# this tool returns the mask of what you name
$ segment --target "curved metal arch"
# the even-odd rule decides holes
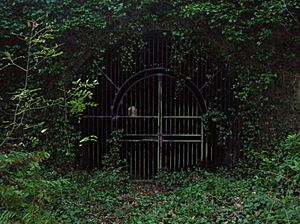
[[[112,116],[114,117],[117,115],[122,101],[125,96],[130,89],[139,82],[145,79],[156,76],[163,76],[175,79],[179,79],[175,75],[167,71],[165,68],[157,67],[158,68],[153,68],[144,70],[137,73],[125,81],[116,94],[114,100],[113,99],[112,112]],[[202,113],[206,111],[207,109],[205,100],[201,91],[192,81],[188,80],[186,80],[185,86],[190,90],[192,94],[196,99],[197,102],[200,107]]]

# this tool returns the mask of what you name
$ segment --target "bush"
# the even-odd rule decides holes
[[[56,180],[50,180],[43,177],[40,166],[41,162],[49,157],[49,154],[45,152],[11,152],[6,154],[0,154],[0,223],[26,223],[30,224],[51,223],[52,215],[45,207],[47,204],[52,203],[60,198],[60,191],[67,182],[65,179],[60,178]]]
[[[281,146],[281,149],[279,158],[279,162],[276,167],[275,171],[277,174],[275,180],[281,187],[282,192],[286,192],[294,194],[300,196],[300,190],[299,186],[300,180],[300,132],[297,134],[289,135],[286,140]]]

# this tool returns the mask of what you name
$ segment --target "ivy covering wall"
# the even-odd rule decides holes
[[[187,0],[134,0],[130,1],[112,0],[62,0],[6,0],[0,2],[0,27],[1,53],[8,50],[20,53],[24,49],[21,41],[11,33],[27,32],[27,20],[36,19],[41,23],[54,25],[55,29],[55,42],[63,43],[60,47],[64,53],[58,60],[48,60],[39,65],[35,72],[31,85],[40,84],[45,97],[60,97],[63,93],[60,89],[69,87],[72,81],[84,76],[94,80],[96,74],[92,65],[96,62],[101,66],[103,52],[113,46],[123,44],[124,66],[130,64],[130,46],[141,44],[141,37],[146,33],[152,30],[160,30],[179,42],[184,40],[183,50],[178,54],[186,54],[196,49],[204,49],[226,64],[226,68],[234,81],[233,89],[238,107],[231,112],[241,118],[243,126],[241,133],[244,149],[266,148],[271,151],[273,146],[286,134],[299,130],[299,125],[296,121],[299,117],[299,112],[292,102],[296,93],[295,80],[300,68],[300,2],[296,0],[268,0],[264,1],[252,0],[191,1]],[[77,136],[72,125],[66,125],[62,110],[50,110],[36,113],[32,117],[38,122],[46,122],[48,126],[55,127],[43,144],[51,145],[55,154],[69,154],[68,149],[76,147]],[[9,93],[17,89],[21,81],[18,75],[20,71],[16,68],[8,68],[0,73],[1,91],[1,114],[0,122],[4,122],[9,115],[5,115],[4,111],[9,107]],[[211,108],[213,116],[221,118],[214,121],[221,126],[225,123],[221,114]],[[226,136],[226,129],[220,129],[220,135]]]

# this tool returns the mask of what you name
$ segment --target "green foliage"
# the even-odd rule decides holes
[[[199,173],[199,179],[197,183],[170,193],[165,195],[158,195],[156,199],[161,201],[161,203],[154,203],[147,212],[140,214],[135,213],[124,223],[157,223],[161,222],[176,223],[222,223],[227,222],[250,223],[264,223],[268,222],[293,223],[299,223],[299,218],[297,212],[299,205],[296,198],[277,195],[265,188],[260,187],[255,180],[247,179],[243,179],[239,180],[232,177],[225,173],[212,173],[203,171]]]
[[[150,194],[133,191],[127,175],[119,169],[114,168],[96,171],[92,173],[80,172],[71,172],[63,177],[69,181],[62,180],[60,187],[52,183],[48,185],[43,181],[36,186],[42,192],[35,201],[44,204],[39,208],[44,210],[35,213],[35,220],[40,220],[35,223],[43,223],[43,219],[47,217],[49,222],[54,223],[107,223],[112,222],[125,223],[227,223],[237,222],[242,223],[299,223],[299,172],[297,163],[299,156],[299,133],[289,136],[279,147],[277,154],[272,155],[274,159],[260,161],[262,166],[245,175],[245,170],[251,169],[248,159],[243,162],[243,170],[238,168],[234,170],[221,169],[214,171],[200,169],[192,171],[168,173],[162,171],[155,179],[157,183]],[[12,156],[5,156],[0,171],[5,172],[1,181],[17,181],[13,186],[19,186],[20,181],[14,169],[16,161],[20,159],[22,164],[29,166],[27,153],[25,158],[17,153]],[[15,215],[16,207],[12,206],[11,210],[7,209],[1,213],[0,218],[15,221],[17,217],[21,217],[29,210],[23,209],[19,216]],[[34,169],[24,175],[36,175],[41,176],[37,168],[39,161],[35,161]],[[57,174],[46,173],[47,182],[57,179]],[[11,199],[13,195],[4,193],[5,197],[10,197],[10,204],[16,203]],[[116,135],[117,143],[122,131],[118,131]],[[155,187],[161,190],[155,193]],[[29,199],[36,198],[35,193]],[[35,191],[30,187],[30,193]],[[25,185],[29,182],[20,182]],[[37,154],[33,154],[35,159]],[[59,196],[60,200],[56,200]]]
[[[178,0],[174,1],[143,0],[139,1],[110,1],[48,0],[42,1],[13,0],[0,2],[1,51],[2,55],[0,79],[2,84],[0,94],[0,144],[1,202],[0,222],[10,223],[89,223],[106,222],[109,216],[114,222],[137,223],[224,223],[228,222],[251,223],[299,223],[299,134],[290,135],[283,145],[278,146],[282,136],[294,131],[292,125],[297,118],[285,114],[294,110],[291,103],[294,92],[288,86],[282,87],[279,80],[299,72],[299,46],[300,42],[299,23],[300,2],[296,0],[272,1],[241,0],[201,1]],[[72,168],[77,145],[96,138],[88,136],[80,140],[80,134],[69,122],[72,116],[80,116],[88,106],[96,106],[91,101],[93,88],[97,83],[77,80],[84,70],[88,80],[95,74],[87,64],[91,57],[97,57],[114,44],[122,43],[121,54],[123,69],[128,70],[133,64],[133,49],[140,44],[142,35],[153,29],[162,30],[181,47],[174,55],[173,61],[181,63],[185,54],[201,49],[213,55],[225,63],[227,71],[234,82],[233,90],[237,106],[230,115],[242,118],[243,128],[241,135],[244,145],[244,153],[247,163],[243,162],[234,172],[225,171],[211,172],[203,171],[169,174],[162,172],[156,179],[168,190],[178,189],[170,193],[161,194],[135,202],[138,206],[123,202],[117,194],[128,193],[128,177],[123,174],[119,155],[121,131],[114,131],[109,143],[111,149],[106,156],[105,169],[94,174],[78,174],[73,172],[69,174],[70,184],[61,188],[65,181],[48,172],[44,178],[40,168],[41,162],[60,170]],[[227,123],[230,117],[219,111],[217,105],[208,105],[209,109],[204,117],[204,122],[213,124],[218,131],[219,143],[221,146],[232,133]],[[279,87],[283,91],[276,95],[269,94],[270,87]],[[55,44],[55,36],[59,36],[64,45]],[[181,79],[177,84],[179,91],[185,79]],[[12,37],[11,32],[20,33]],[[39,21],[31,20],[42,16]],[[57,200],[58,195],[62,200]]]
[[[91,82],[87,80],[84,82],[79,79],[73,82],[69,89],[64,86],[59,92],[59,96],[50,98],[43,93],[44,89],[39,80],[39,75],[43,75],[43,69],[44,63],[55,58],[64,53],[59,49],[60,45],[52,42],[55,39],[53,26],[48,25],[38,21],[30,20],[28,23],[29,32],[27,33],[14,34],[23,41],[26,48],[26,53],[17,55],[8,51],[3,52],[3,61],[7,63],[3,66],[2,70],[14,67],[18,70],[18,74],[21,78],[20,88],[16,85],[11,87],[15,90],[11,95],[11,101],[5,103],[9,110],[10,116],[4,117],[4,122],[3,134],[0,135],[0,146],[7,151],[11,149],[28,150],[32,151],[42,149],[50,153],[51,157],[47,162],[58,169],[64,168],[67,163],[72,167],[74,162],[76,146],[80,140],[80,133],[69,122],[70,117],[77,117],[79,122],[83,111],[88,107],[94,107],[97,105],[91,101],[93,95],[92,90],[98,83],[95,81]],[[25,65],[22,64],[22,60],[25,60]]]
[[[270,168],[269,170],[277,174],[272,177],[273,182],[277,183],[282,193],[286,192],[288,194],[295,195],[299,195],[300,191],[299,187],[300,179],[300,133],[296,133],[298,134],[289,135],[285,141],[281,145],[278,153],[273,156],[272,162],[268,161],[266,163],[272,163],[273,167],[269,166]]]
[[[198,181],[198,173],[196,169],[196,171],[186,170],[188,171],[175,172],[161,171],[156,175],[154,179],[158,185],[159,184],[162,187],[168,190],[174,190],[180,187],[186,187],[195,182]]]
[[[180,63],[188,52],[195,52],[200,49],[216,57],[226,65],[226,69],[234,82],[234,94],[237,109],[230,112],[232,116],[225,117],[220,113],[218,119],[212,111],[214,118],[220,120],[216,127],[219,131],[219,145],[223,145],[226,140],[231,133],[228,129],[228,122],[231,117],[236,116],[242,120],[243,127],[241,134],[244,148],[255,148],[259,145],[264,144],[264,149],[275,146],[287,133],[291,133],[295,129],[292,124],[298,118],[290,116],[282,116],[284,111],[288,111],[292,114],[296,111],[291,105],[291,100],[294,93],[290,88],[281,86],[282,91],[280,97],[270,94],[270,86],[276,85],[276,81],[285,76],[289,77],[299,71],[296,60],[299,56],[299,21],[298,15],[300,8],[299,1],[295,0],[283,1],[260,1],[244,0],[236,2],[231,0],[194,2],[186,0],[166,1],[147,0],[135,1],[112,1],[108,0],[98,1],[92,0],[84,2],[77,0],[68,0],[61,3],[57,0],[36,1],[18,0],[0,2],[1,17],[0,21],[2,32],[0,36],[6,43],[1,51],[6,52],[6,59],[12,58],[11,48],[16,52],[21,48],[17,39],[11,38],[10,32],[23,32],[27,29],[24,21],[41,16],[41,20],[47,24],[55,25],[58,35],[65,44],[62,46],[53,44],[39,49],[39,53],[34,57],[41,57],[45,54],[61,55],[59,62],[54,63],[53,60],[48,60],[36,70],[39,77],[31,82],[47,85],[49,80],[54,89],[44,96],[61,95],[57,85],[65,95],[72,80],[77,80],[83,70],[90,79],[94,70],[87,65],[91,57],[100,59],[96,60],[102,62],[103,52],[115,44],[120,45],[121,62],[124,72],[134,65],[133,58],[133,49],[143,46],[142,35],[153,29],[163,30],[164,34],[169,36],[178,48],[173,54],[173,61]],[[70,99],[70,113],[81,114],[83,109],[90,104],[85,101],[92,96],[90,91],[77,91],[77,99]],[[66,131],[64,136],[69,135],[71,140],[56,140],[72,147],[73,137],[72,131]],[[47,40],[53,40],[54,34],[42,35],[36,43],[40,44]],[[62,113],[57,107],[58,114],[54,119],[60,121]],[[49,79],[45,79],[43,75],[49,73],[53,76]],[[170,69],[176,71],[176,66],[171,65]],[[215,108],[216,105],[208,105],[209,108]],[[73,129],[64,125],[65,130]],[[61,46],[65,54],[58,50]],[[54,52],[53,47],[59,51]],[[104,66],[99,62],[99,67]],[[53,139],[57,138],[56,134]]]
[[[52,203],[60,197],[60,189],[68,182],[61,178],[55,180],[47,179],[42,176],[40,164],[44,160],[49,158],[49,154],[45,152],[34,152],[30,153],[26,152],[12,152],[5,154],[0,154],[0,211],[1,209],[0,220],[1,223],[52,223],[52,214],[45,207],[47,204]]]
[[[289,135],[286,141],[281,146],[282,150],[283,158],[280,159],[284,162],[282,162],[278,169],[281,173],[281,174],[285,176],[299,181],[298,182],[299,184],[300,180],[300,133],[297,134]]]
[[[232,135],[232,131],[230,128],[230,122],[228,118],[225,113],[217,109],[217,107],[209,107],[206,112],[203,116],[203,123],[206,130],[205,130],[209,135],[210,130],[207,128],[210,126],[216,129],[215,135],[216,134],[218,138],[218,145],[222,146],[226,146],[226,142]]]
[[[273,159],[266,159],[266,156],[256,157],[258,160],[263,159],[261,169],[248,167],[253,171],[245,175],[245,169],[250,165],[248,159],[242,162],[243,169],[230,170],[218,170],[214,172],[210,172],[203,170],[197,170],[192,172],[168,173],[170,174],[163,173],[158,176],[158,180],[162,183],[178,187],[166,189],[176,190],[169,193],[159,194],[147,205],[147,209],[144,213],[137,209],[132,212],[130,217],[125,219],[124,223],[190,223],[299,223],[300,220],[299,213],[300,206],[299,201],[299,169],[298,165],[299,155],[299,134],[288,136],[287,140],[282,144]]]
[[[73,162],[75,146],[75,142],[79,137],[78,132],[72,135],[66,131],[72,128],[68,123],[68,115],[79,116],[87,106],[96,106],[89,101],[92,96],[91,89],[96,83],[76,81],[71,89],[63,91],[63,96],[53,99],[47,98],[41,93],[42,89],[38,80],[39,68],[43,66],[44,61],[54,58],[62,54],[59,50],[59,45],[51,43],[54,37],[52,27],[32,20],[28,22],[29,34],[19,33],[18,37],[23,41],[26,48],[24,55],[16,55],[6,50],[3,54],[3,60],[7,62],[1,70],[11,67],[17,69],[18,75],[22,79],[14,86],[12,86],[13,91],[10,97],[11,101],[6,103],[8,118],[4,121],[5,127],[1,126],[0,145],[0,221],[2,223],[54,223],[53,215],[50,210],[45,208],[50,204],[54,204],[58,202],[61,196],[61,188],[69,182],[60,177],[55,179],[48,178],[50,173],[48,170],[46,178],[41,168],[41,164],[52,161],[51,166],[59,164],[60,168],[67,165],[66,161]],[[55,116],[63,113],[62,120],[56,119],[59,125],[58,129],[51,125],[53,121],[49,116],[46,118],[40,115],[53,110],[57,110]],[[52,148],[56,143],[53,139],[49,145],[48,143],[51,132],[57,136],[56,141],[65,137],[68,144],[62,146],[63,141],[58,143],[60,147]]]
[[[98,105],[91,101],[92,99],[93,94],[91,90],[93,88],[98,84],[97,80],[94,80],[93,83],[89,83],[89,80],[86,80],[86,82],[82,82],[79,78],[79,80],[75,81],[72,82],[73,86],[68,92],[67,94],[68,98],[69,98],[67,103],[71,106],[70,113],[73,115],[75,115],[80,118],[80,116],[87,107],[95,107]]]
[[[103,164],[106,169],[112,169],[121,168],[121,167],[124,163],[125,162],[121,160],[120,154],[120,150],[121,146],[120,139],[122,138],[123,130],[124,129],[117,129],[112,131],[111,136],[107,141],[109,146],[109,150],[105,155],[103,160]]]
[[[35,123],[28,119],[28,114],[32,111],[42,109],[51,105],[53,102],[44,98],[40,93],[41,89],[39,86],[31,85],[33,70],[37,68],[43,61],[56,57],[62,53],[58,48],[59,45],[49,46],[49,40],[53,39],[53,27],[47,25],[43,26],[36,21],[32,20],[27,23],[29,29],[28,34],[19,33],[17,37],[24,41],[26,52],[24,55],[16,55],[7,51],[3,52],[3,56],[2,60],[7,63],[1,68],[1,70],[12,66],[18,69],[21,76],[22,83],[20,88],[14,89],[14,91],[10,98],[12,102],[7,104],[10,110],[11,115],[10,120],[5,120],[4,134],[0,136],[0,147],[9,147],[10,142],[13,140],[14,144],[21,143],[25,135],[21,136],[20,132],[24,132],[38,126],[42,126],[43,122]],[[22,58],[25,62],[25,65],[22,64]],[[20,141],[16,141],[17,138]]]
[[[78,173],[72,172],[68,174],[70,184],[62,190],[61,203],[57,204],[49,204],[48,207],[53,213],[54,220],[58,223],[96,223],[104,221],[105,217],[115,212],[116,207],[120,206],[122,201],[117,196],[128,191],[130,187],[128,176],[125,175],[117,169],[113,169],[108,171],[95,171],[91,173],[82,172]]]

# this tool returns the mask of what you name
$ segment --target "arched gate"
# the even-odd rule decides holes
[[[123,129],[122,148],[122,157],[126,159],[128,165],[128,169],[131,175],[139,179],[147,179],[156,174],[158,170],[178,170],[194,166],[203,161],[211,160],[212,152],[205,143],[203,129],[202,115],[205,110],[204,101],[197,86],[188,80],[182,79],[181,82],[183,83],[181,87],[176,86],[180,80],[176,77],[167,73],[161,69],[150,69],[146,72],[141,72],[135,75],[125,82],[118,92],[115,98],[112,109],[113,119],[113,126],[117,129]]]
[[[180,62],[173,61],[173,57],[176,51],[172,41],[163,35],[151,35],[145,39],[146,45],[142,48],[136,46],[132,54],[133,63],[130,69],[123,69],[120,48],[112,49],[105,54],[104,70],[96,65],[99,72],[99,86],[94,93],[94,101],[100,106],[85,111],[81,125],[83,136],[97,135],[98,142],[91,142],[78,153],[78,167],[87,168],[101,167],[103,155],[109,150],[107,142],[113,129],[123,129],[121,155],[127,162],[127,168],[132,177],[138,179],[151,179],[161,169],[173,171],[196,166],[213,166],[221,164],[231,165],[238,156],[239,144],[239,131],[240,125],[237,119],[232,116],[229,108],[234,107],[230,76],[226,74],[224,67],[210,58],[207,54],[200,51],[196,53],[192,52],[185,54]],[[217,108],[233,122],[228,127],[228,132],[232,134],[231,138],[226,139],[225,145],[219,146],[217,129],[213,123],[208,123],[208,129],[204,129],[203,122],[203,114],[211,107]]]

